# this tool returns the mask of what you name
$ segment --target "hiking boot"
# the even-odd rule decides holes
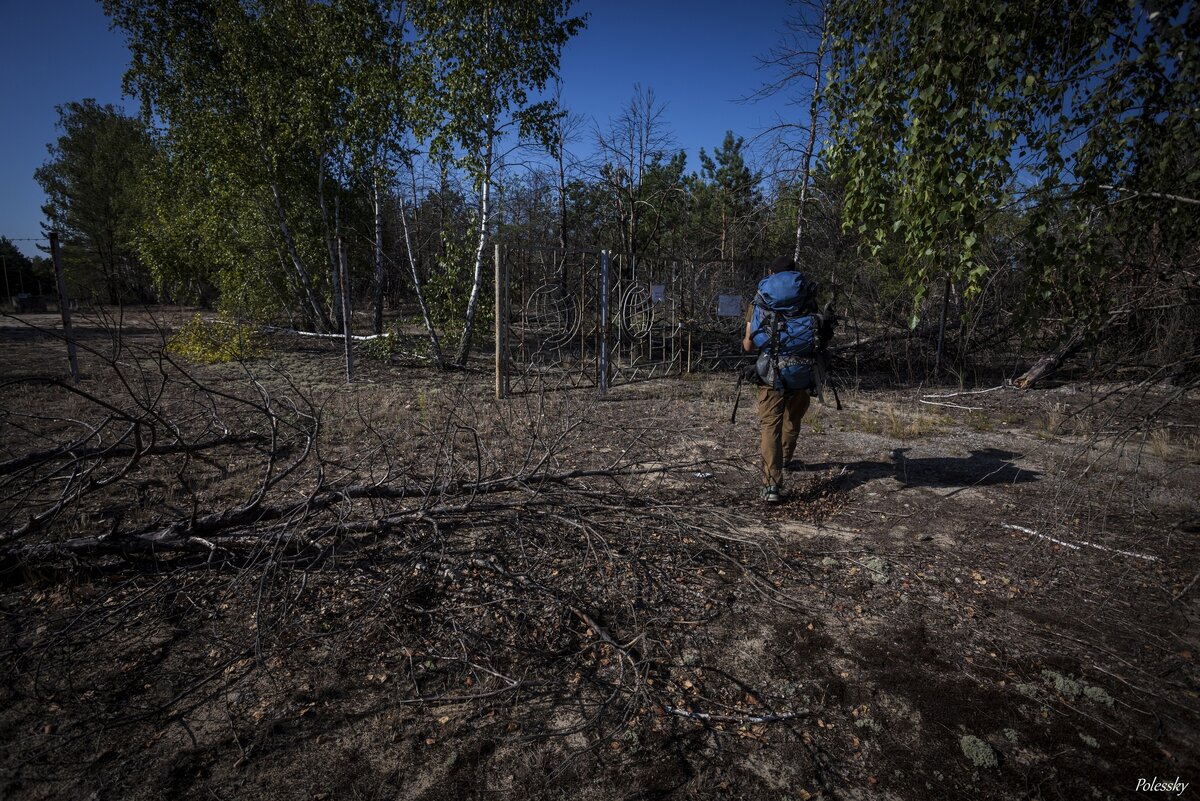
[[[775,485],[768,485],[762,489],[762,500],[768,503],[780,503],[783,499],[783,494],[782,489]]]

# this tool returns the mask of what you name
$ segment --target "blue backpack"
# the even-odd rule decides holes
[[[814,287],[799,271],[784,271],[768,276],[759,283],[751,319],[751,341],[761,351],[755,368],[762,385],[778,390],[808,390],[816,388],[815,365],[819,322],[812,313],[815,309]]]

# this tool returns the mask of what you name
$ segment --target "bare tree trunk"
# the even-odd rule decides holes
[[[943,301],[941,309],[936,354],[935,358],[934,373],[935,376],[939,374],[943,357],[946,327],[948,309],[951,285],[951,279],[949,274],[945,277]]]
[[[340,198],[335,196],[334,226],[335,244],[335,258],[331,280],[332,305],[334,314],[335,331],[340,332],[344,329],[342,280],[341,261],[343,254],[341,250],[342,236],[340,225]]]
[[[485,151],[484,166],[481,191],[479,224],[472,289],[467,308],[463,331],[455,361],[458,366],[465,365],[469,355],[475,318],[477,313],[483,280],[483,260],[487,237],[488,221],[490,210],[490,188],[493,165],[494,132],[489,130]],[[493,121],[489,118],[487,123],[490,129]]]
[[[558,203],[558,244],[561,251],[563,251],[565,261],[567,218],[567,201],[566,196],[567,188],[565,162],[565,136],[561,136],[557,143],[558,151],[557,155]]]
[[[812,159],[814,154],[818,128],[822,86],[823,68],[823,61],[828,39],[828,22],[827,11],[822,9],[821,35],[815,61],[814,85],[809,110],[809,134],[802,159],[801,170],[800,196],[798,206],[796,232],[793,259],[800,263],[802,240],[805,227]]]
[[[560,287],[564,287],[567,258],[567,233],[567,201],[566,196],[567,188],[565,164],[565,137],[562,132],[563,121],[559,120],[559,126],[560,137],[557,143],[558,219],[558,240],[559,252],[557,268],[557,276]]]

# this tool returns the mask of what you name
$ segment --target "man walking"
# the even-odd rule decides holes
[[[800,273],[794,260],[781,256],[771,264],[770,275],[759,284],[759,290],[748,312],[743,348],[747,352],[759,351],[757,409],[761,430],[760,450],[762,458],[762,499],[769,503],[779,503],[783,498],[783,469],[795,469],[794,454],[802,419],[811,404],[809,390],[815,387],[814,353],[821,321],[816,315],[813,288]]]

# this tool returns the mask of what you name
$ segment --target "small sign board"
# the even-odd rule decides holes
[[[666,289],[665,285],[651,285],[651,302],[656,303],[663,302],[666,297],[665,289]]]
[[[731,294],[722,294],[718,296],[717,311],[717,317],[740,317],[742,313],[742,299],[741,295]]]

